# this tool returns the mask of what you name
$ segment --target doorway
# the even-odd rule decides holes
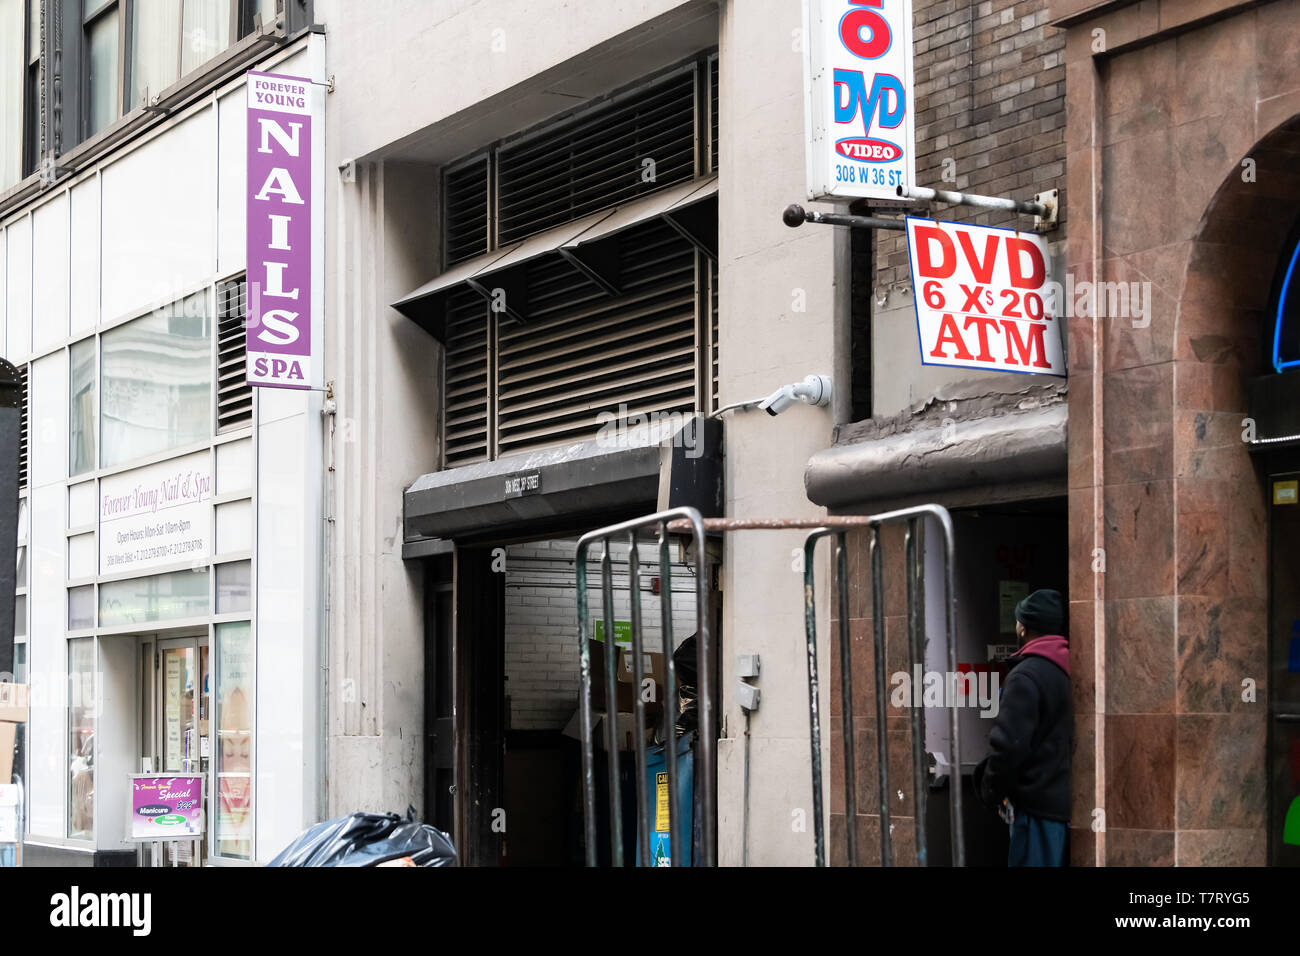
[[[959,613],[956,638],[959,671],[987,672],[989,692],[997,699],[1008,672],[1008,659],[1018,651],[1015,611],[1017,603],[1038,589],[1056,589],[1068,602],[1068,499],[1057,497],[991,504],[952,511],[957,550],[953,573]],[[1008,849],[1008,830],[995,811],[985,807],[974,786],[974,767],[989,753],[990,708],[964,707],[959,710],[962,765],[960,771],[967,865],[1005,867]],[[945,778],[945,788],[929,795],[926,823],[931,866],[945,866],[951,863],[949,809],[951,777]],[[943,721],[926,722],[927,751],[947,754],[950,736]],[[938,644],[926,667],[940,672],[947,668]],[[939,613],[938,609],[927,607],[927,614]]]
[[[1276,866],[1300,866],[1300,572],[1300,499],[1300,451],[1275,453],[1269,463],[1269,633],[1270,681],[1268,686],[1270,771],[1268,844],[1270,864]]]
[[[180,865],[203,865],[208,854],[206,821],[210,820],[208,787],[211,752],[209,721],[211,710],[211,678],[208,635],[204,632],[187,636],[146,635],[139,638],[140,708],[138,771],[145,773],[197,774],[204,778],[204,835],[196,844],[191,841],[167,841],[141,846],[141,865],[167,866]]]
[[[426,569],[425,628],[427,820],[454,833],[461,865],[514,867],[580,865],[584,856],[579,709],[581,686],[577,640],[576,535],[457,546],[454,559],[430,558]],[[634,578],[628,574],[628,543],[615,541],[612,551],[616,653],[625,647],[632,586],[640,591],[646,653],[662,657],[661,606],[663,586],[671,588],[674,649],[694,632],[696,583],[693,571],[675,545],[668,584],[658,580],[658,546],[648,538],[639,544],[640,570]],[[628,720],[632,684],[621,685],[616,714]],[[615,758],[628,765],[625,798],[635,800],[630,748]],[[602,593],[597,585],[585,597],[597,616]],[[647,719],[660,720],[662,703],[652,700]],[[599,560],[594,559],[588,581],[600,581]],[[721,608],[710,609],[717,628]]]

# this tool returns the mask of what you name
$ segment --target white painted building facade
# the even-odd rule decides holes
[[[242,361],[245,248],[245,88],[241,69],[234,76],[173,97],[167,115],[0,214],[0,327],[5,358],[26,371],[28,387],[25,475],[20,504],[17,677],[32,685],[24,773],[28,800],[24,862],[85,865],[138,856],[129,836],[130,774],[152,771],[203,775],[207,810],[201,858],[215,864],[266,861],[321,814],[319,629],[323,612],[321,392],[246,388]],[[305,33],[285,47],[266,42],[252,67],[324,80],[324,36]],[[193,861],[193,845],[162,846],[163,858]],[[144,112],[130,109],[112,128],[140,125]],[[31,189],[27,179],[5,198]]]

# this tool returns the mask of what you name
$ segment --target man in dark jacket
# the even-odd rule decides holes
[[[1073,722],[1064,600],[1057,590],[1036,590],[1017,605],[1016,618],[1020,649],[1009,661],[1011,667],[1002,691],[999,712],[989,736],[990,753],[976,770],[976,785],[983,801],[996,807],[1010,826],[1009,866],[1065,866],[1067,857],[1068,824],[1071,804],[1070,767]]]

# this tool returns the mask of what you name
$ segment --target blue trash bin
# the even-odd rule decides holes
[[[665,746],[647,748],[646,784],[650,817],[650,838],[651,866],[670,866],[672,862],[669,826],[668,777]],[[695,734],[691,733],[676,738],[678,779],[677,785],[678,810],[682,818],[678,823],[683,827],[680,842],[685,858],[678,865],[691,866],[693,857],[694,815],[693,786],[693,748]],[[639,846],[637,853],[637,865],[645,865],[641,859]]]

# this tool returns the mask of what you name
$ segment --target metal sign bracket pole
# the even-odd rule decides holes
[[[936,202],[985,209],[1009,211],[1035,217],[1034,231],[1041,233],[1053,230],[1059,225],[1059,191],[1055,189],[1036,194],[1032,202],[920,187],[910,189],[900,186],[896,191],[900,199],[908,199],[928,203]],[[807,210],[801,204],[790,204],[781,215],[786,225],[795,228],[806,222],[872,229],[905,230],[904,219]]]

